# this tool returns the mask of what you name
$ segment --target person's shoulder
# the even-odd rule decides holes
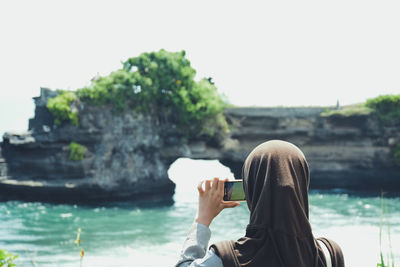
[[[225,241],[220,241],[215,243],[210,246],[210,250],[212,250],[215,254],[219,256],[224,254],[231,253],[232,250],[235,242],[234,240],[223,240]]]
[[[216,255],[222,260],[223,264],[223,266],[238,266],[238,260],[236,256],[236,254],[234,250],[235,241],[231,240],[225,240],[213,244],[210,246],[210,250],[213,250]]]
[[[332,260],[333,266],[338,267],[343,267],[345,266],[344,262],[344,258],[343,253],[341,248],[334,240],[323,237],[318,238],[316,239],[324,243],[328,250],[330,254]]]

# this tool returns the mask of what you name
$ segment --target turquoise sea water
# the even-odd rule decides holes
[[[81,239],[85,254],[82,266],[173,266],[177,259],[188,229],[196,214],[197,200],[196,186],[199,180],[216,176],[224,178],[233,176],[229,171],[215,161],[196,161],[181,159],[171,166],[169,176],[178,184],[174,198],[175,202],[172,206],[141,207],[128,203],[94,206],[29,203],[14,201],[0,203],[0,247],[20,255],[18,262],[20,266],[79,266],[79,250],[74,244],[77,228],[82,228]],[[314,192],[309,195],[310,207],[310,219],[315,236],[325,236],[333,239],[342,246],[346,261],[346,266],[376,266],[379,256],[380,198],[354,196],[343,193],[322,193]],[[239,207],[223,211],[214,221],[211,226],[212,235],[210,243],[225,239],[235,239],[241,237],[248,222],[248,210],[245,202]],[[400,264],[400,198],[387,198],[386,201],[390,214],[392,250],[395,254],[397,265]],[[387,227],[385,226],[382,239],[384,252],[388,252]]]

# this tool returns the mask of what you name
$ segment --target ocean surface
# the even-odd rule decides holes
[[[217,177],[232,178],[232,173],[217,161],[209,161],[178,159],[169,170],[170,177],[177,185],[173,206],[138,206],[131,203],[113,203],[95,206],[50,204],[35,202],[22,202],[16,201],[0,202],[0,249],[6,249],[19,255],[18,266],[80,266],[80,249],[75,244],[77,229],[81,228],[81,246],[85,252],[81,266],[116,266],[120,267],[127,266],[149,267],[158,266],[174,266],[189,228],[195,216],[197,208],[197,195],[196,186],[201,179]],[[380,244],[379,239],[381,219],[381,197],[358,196],[339,191],[311,192],[309,196],[311,225],[315,236],[325,236],[334,240],[342,246],[347,266],[354,267],[376,266],[379,258]],[[236,239],[243,236],[248,220],[249,212],[245,202],[238,208],[223,210],[211,225],[212,236],[210,243],[227,239]],[[389,242],[396,261],[395,266],[400,266],[400,198],[384,198],[389,213],[383,217],[382,248],[386,259],[390,251]],[[390,221],[390,243],[388,237],[388,225],[386,221]]]

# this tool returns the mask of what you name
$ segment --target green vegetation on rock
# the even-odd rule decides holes
[[[77,95],[73,92],[67,91],[63,91],[55,97],[48,100],[47,107],[55,119],[55,124],[60,125],[64,122],[69,122],[73,125],[78,126],[78,112],[71,109],[72,102],[77,100]]]
[[[368,107],[363,103],[364,104],[356,104],[352,105],[344,106],[340,109],[328,109],[320,114],[324,117],[333,116],[341,116],[345,117],[361,115],[369,115],[369,114],[374,111],[372,109]]]
[[[194,80],[196,72],[191,66],[189,61],[185,56],[185,52],[170,52],[161,50],[157,52],[143,53],[137,57],[130,58],[123,64],[123,68],[113,72],[107,76],[97,78],[87,87],[77,90],[76,94],[71,92],[63,93],[48,102],[48,107],[56,119],[56,124],[69,121],[76,126],[78,122],[78,114],[71,111],[71,101],[77,101],[97,105],[109,105],[116,114],[129,110],[152,115],[160,124],[168,125],[172,128],[176,128],[185,136],[201,135],[212,136],[217,133],[226,132],[228,128],[225,118],[222,113],[227,104],[219,94],[211,79]]]
[[[353,105],[345,106],[341,109],[328,109],[320,114],[324,117],[335,116],[342,116],[344,117],[362,115],[368,115],[373,113],[376,114],[383,126],[387,126],[390,127],[395,126],[400,127],[400,94],[398,95],[382,95],[374,98],[368,99],[365,103]],[[392,149],[393,156],[395,161],[400,165],[400,143]]]
[[[85,146],[81,145],[80,144],[75,142],[71,142],[69,146],[70,152],[70,157],[69,155],[70,160],[77,161],[83,160],[85,156],[86,150],[87,150]]]
[[[130,106],[136,106],[140,103],[139,94],[141,86],[140,85],[135,77],[125,70],[120,69],[108,75],[109,76],[100,77],[92,82],[90,86],[78,90],[77,95],[81,101],[97,105],[110,105],[116,113],[120,113]]]
[[[388,126],[392,126],[400,124],[400,95],[384,95],[376,97],[377,98],[367,99],[366,106],[374,110],[380,119],[384,124]]]
[[[321,113],[321,116],[327,117],[336,115],[337,116],[346,116],[368,115],[374,112],[385,126],[392,126],[400,124],[400,95],[383,95],[375,98],[368,99],[365,103],[357,104],[353,105],[345,106],[340,109],[328,109],[324,112]]]

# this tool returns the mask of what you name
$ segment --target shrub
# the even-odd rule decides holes
[[[87,150],[86,147],[75,142],[71,142],[69,146],[70,151],[70,155],[69,158],[74,161],[79,161],[84,159],[86,151]]]
[[[71,122],[72,125],[78,126],[78,111],[72,111],[70,106],[72,102],[77,100],[77,95],[73,92],[67,91],[63,91],[55,97],[48,100],[47,107],[55,119],[55,124],[60,125],[64,122]]]
[[[118,70],[105,77],[101,77],[96,81],[92,82],[90,86],[78,90],[77,93],[78,97],[84,102],[91,103],[97,105],[111,105],[114,111],[118,113],[124,111],[128,107],[139,103],[139,99],[136,96],[140,91],[141,86],[135,77],[130,73],[124,70]]]
[[[13,254],[9,252],[6,250],[1,249],[0,252],[0,266],[9,267],[14,267],[18,265],[14,264],[14,259],[15,261],[18,257],[18,255]]]
[[[56,120],[56,124],[70,120],[72,124],[77,125],[78,119],[78,114],[71,111],[70,103],[78,97],[79,101],[99,105],[109,105],[116,114],[128,110],[134,110],[138,112],[150,114],[159,122],[171,128],[176,128],[185,136],[202,135],[212,135],[218,131],[227,131],[225,116],[221,115],[226,103],[218,93],[217,89],[210,79],[194,80],[196,72],[191,66],[189,60],[185,58],[185,52],[170,52],[161,50],[157,52],[143,53],[137,57],[130,58],[123,64],[123,68],[95,80],[87,87],[79,89],[75,96],[70,92],[64,93],[49,101],[48,106]]]
[[[138,94],[141,106],[140,110],[147,111],[155,114],[162,123],[175,124],[180,130],[188,135],[207,132],[210,133],[215,131],[203,129],[204,122],[207,120],[217,120],[217,114],[221,114],[225,107],[225,103],[220,95],[219,95],[215,86],[209,79],[202,79],[197,82],[194,79],[196,72],[191,66],[189,60],[185,58],[185,51],[173,53],[162,50],[158,52],[144,53],[137,57],[128,59],[123,65],[123,69],[133,74],[136,80],[141,87],[141,91]]]
[[[376,113],[380,119],[385,125],[392,126],[400,123],[400,95],[382,95],[372,99],[368,99],[365,106],[372,108]]]

